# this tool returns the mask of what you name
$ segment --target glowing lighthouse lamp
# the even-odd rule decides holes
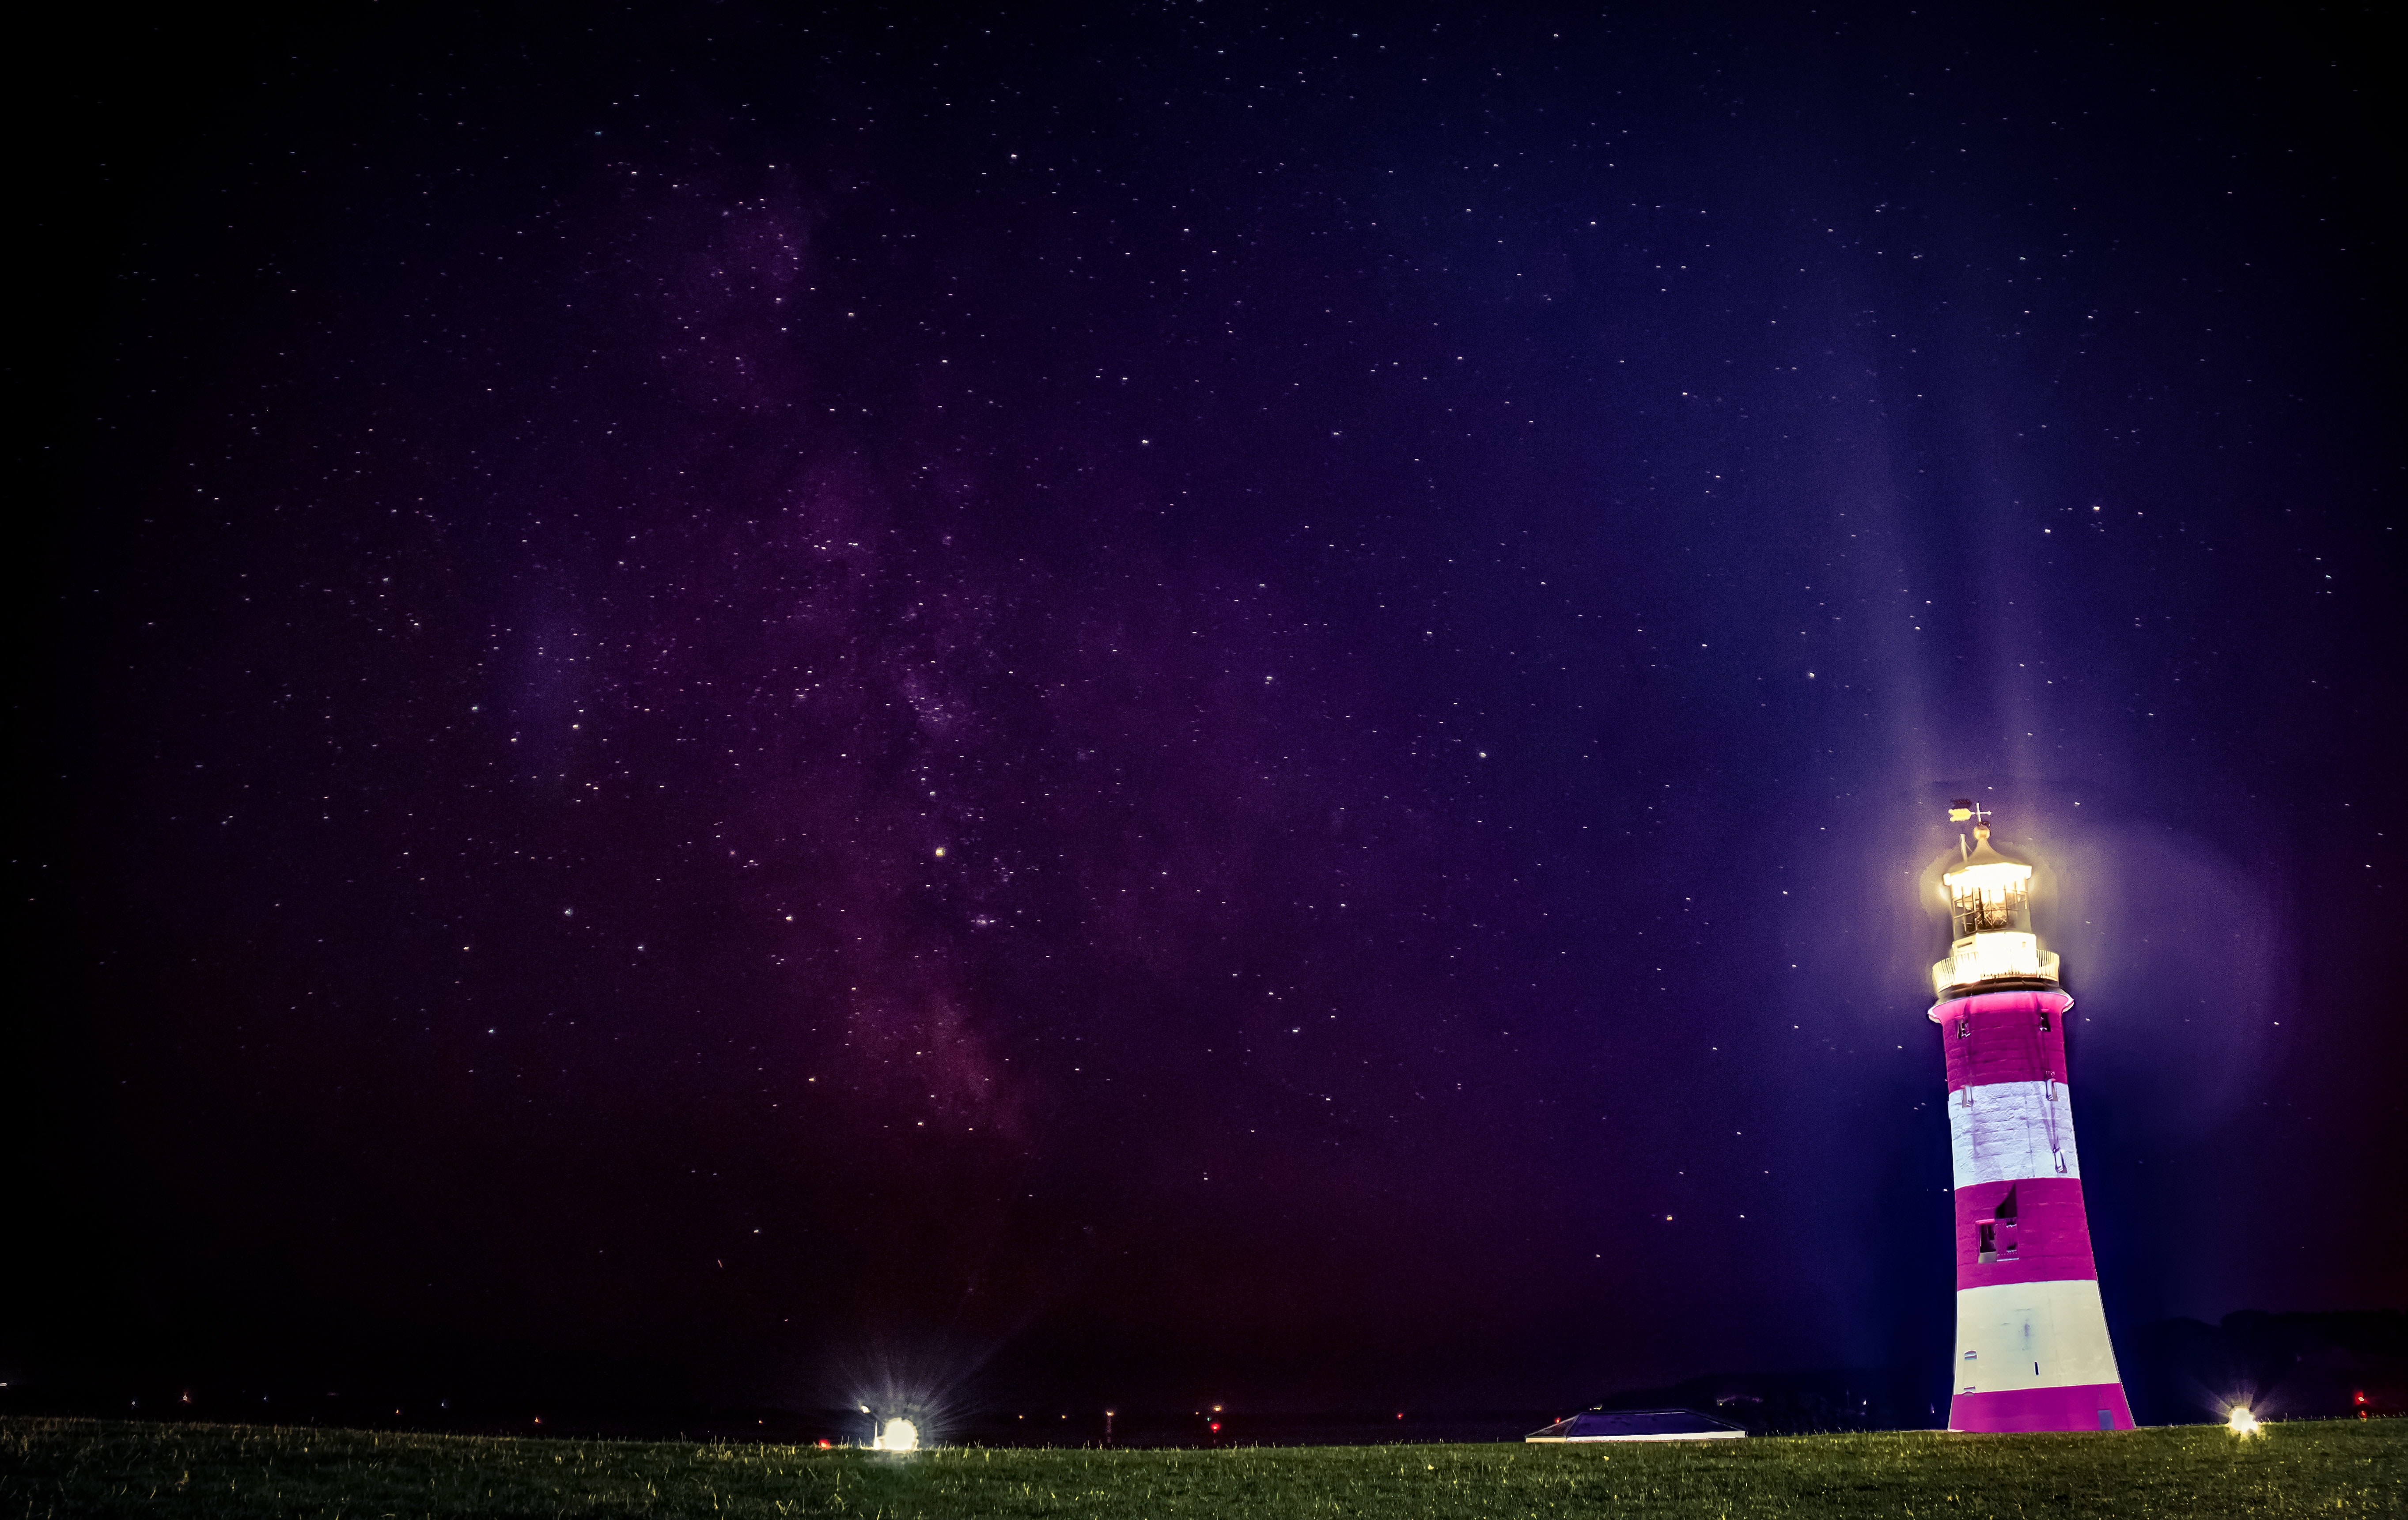
[[[2032,868],[1992,848],[1986,810],[1959,799],[1949,817],[1974,824],[1971,847],[1960,838],[1960,860],[1942,880],[1954,925],[1949,954],[1934,966],[1932,1021],[1940,1025],[1946,1065],[1955,1187],[1957,1322],[1950,1429],[1963,1431],[2108,1430],[2133,1427],[2108,1335],[2088,1233],[2068,1091],[2064,1022],[2072,1001],[2059,986],[2058,956],[2042,951],[2028,921]]]

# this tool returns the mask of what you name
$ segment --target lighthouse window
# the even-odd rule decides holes
[[[2013,1232],[2017,1221],[2017,1188],[2012,1184],[1997,1205],[1992,1219],[1977,1221],[1979,1260],[1985,1263],[2016,1258],[2016,1244]]]
[[[1984,884],[1969,883],[1951,892],[1955,937],[1960,939],[1978,933],[2017,930],[2022,927],[2028,902],[2028,886],[2022,882]]]

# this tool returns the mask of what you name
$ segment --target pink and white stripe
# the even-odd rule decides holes
[[[2133,1424],[2107,1333],[2086,1222],[2066,1073],[2063,1019],[2072,1000],[2059,990],[2014,990],[1951,997],[1931,1009],[1946,1052],[1955,1181],[1958,1312],[1951,1430],[1998,1431],[2129,1429]]]

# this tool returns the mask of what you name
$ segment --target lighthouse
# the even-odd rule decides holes
[[[1949,816],[1974,825],[1941,884],[1954,925],[1949,954],[1932,968],[1937,1000],[1930,1011],[1945,1054],[1954,1172],[1956,1329],[1949,1429],[1985,1432],[2129,1429],[2133,1424],[2107,1331],[2086,1219],[2066,1062],[2066,1022],[2073,1000],[2061,989],[2058,955],[2042,951],[2028,916],[2032,868],[1994,849],[1985,810],[1959,800]]]

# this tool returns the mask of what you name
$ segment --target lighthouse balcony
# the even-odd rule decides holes
[[[2059,956],[2040,950],[2036,935],[2019,932],[1985,932],[1955,940],[1951,954],[1932,967],[1935,993],[1943,996],[1953,990],[2000,980],[2057,982]]]

